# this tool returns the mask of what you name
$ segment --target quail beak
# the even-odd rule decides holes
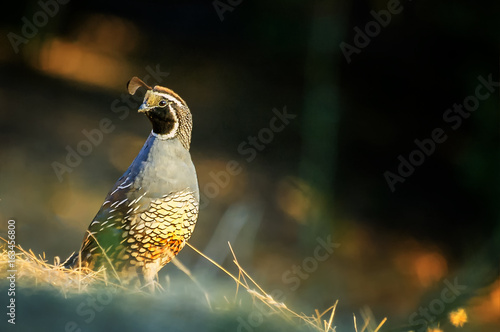
[[[152,108],[148,106],[146,102],[142,103],[144,104],[141,104],[138,110],[139,113],[145,113],[151,109]]]
[[[151,100],[151,94],[150,90],[148,90],[144,98],[143,102],[140,106],[138,110],[139,113],[146,113],[151,109],[154,108],[150,106],[150,102],[155,102]]]

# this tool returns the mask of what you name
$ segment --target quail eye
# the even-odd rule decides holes
[[[167,102],[164,100],[160,100],[158,104],[161,108],[162,107],[166,106]]]

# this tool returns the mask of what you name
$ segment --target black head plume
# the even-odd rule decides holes
[[[137,77],[134,76],[127,84],[127,89],[129,93],[129,94],[134,95],[138,88],[143,87],[147,89],[148,90],[149,90],[153,89],[149,86],[147,84]]]

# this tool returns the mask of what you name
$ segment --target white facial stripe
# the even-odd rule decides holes
[[[158,134],[152,131],[151,134],[161,140],[166,140],[171,139],[175,137],[175,132],[176,134],[178,124],[176,123],[172,131],[168,134]]]
[[[168,137],[172,135],[170,134],[166,135],[160,134],[154,133],[156,132],[151,131],[151,134],[155,137],[161,140],[165,140],[173,138],[174,137]]]
[[[154,93],[165,98],[170,101],[174,102],[177,105],[181,107],[186,107],[183,104],[183,103],[173,96],[165,93],[155,92]]]

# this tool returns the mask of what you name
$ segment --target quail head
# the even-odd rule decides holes
[[[90,224],[79,251],[70,256],[63,264],[65,268],[79,268],[97,270],[104,267],[108,274],[122,280],[126,280],[137,275],[146,282],[152,281],[160,269],[179,253],[191,236],[197,220],[199,208],[199,192],[196,172],[189,152],[192,127],[192,117],[186,102],[170,89],[159,86],[152,88],[135,76],[128,82],[128,92],[133,95],[141,86],[147,89],[144,100],[138,111],[145,114],[152,124],[152,130],[140,152],[124,174],[118,180],[108,194],[96,216]]]

